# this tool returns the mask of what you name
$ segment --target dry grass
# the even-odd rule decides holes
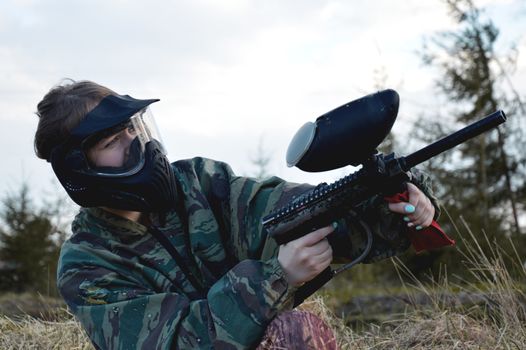
[[[464,258],[463,264],[472,276],[475,283],[464,280],[461,284],[451,285],[445,274],[437,283],[432,281],[431,286],[422,284],[398,259],[393,259],[398,274],[410,277],[412,284],[404,284],[406,299],[412,307],[397,319],[383,322],[378,325],[370,324],[359,331],[346,327],[343,320],[335,316],[325,305],[322,298],[317,297],[307,300],[305,307],[318,315],[333,327],[337,335],[338,343],[341,349],[526,349],[526,295],[523,281],[526,280],[526,268],[517,252],[513,257],[506,254],[495,241],[488,245],[494,247],[487,255],[467,225],[464,221],[465,234],[457,230],[466,247],[462,254]],[[460,294],[476,296],[478,300],[465,306],[454,296]],[[505,264],[506,259],[519,272],[514,279]],[[417,301],[423,295],[431,302],[423,305]],[[457,290],[457,294],[447,292],[453,290]],[[488,240],[487,236],[483,233],[483,239]]]
[[[408,315],[399,322],[387,324],[372,328],[355,339],[354,344],[350,343],[347,348],[354,349],[477,349],[502,348],[497,344],[498,333],[490,326],[465,315],[444,313],[423,316],[416,314]]]
[[[44,321],[28,316],[22,319],[14,320],[6,316],[0,317],[0,349],[6,350],[17,349],[58,349],[85,350],[93,348],[84,332],[71,315],[69,318],[61,321]]]
[[[62,320],[68,317],[68,314],[66,310],[66,304],[61,299],[44,296],[39,294],[23,293],[15,293],[12,292],[8,293],[0,294],[0,315],[6,316],[15,319],[19,318],[21,316],[30,316],[37,319],[49,321]]]
[[[302,307],[318,315],[334,329],[339,347],[343,349],[455,349],[524,349],[526,344],[524,339],[515,340],[513,332],[508,332],[485,320],[481,320],[467,315],[445,311],[440,312],[436,311],[423,313],[417,310],[406,314],[398,320],[384,322],[380,325],[369,325],[368,330],[356,331],[346,326],[342,319],[336,317],[325,305],[321,297],[317,297],[307,301],[306,305]]]
[[[360,330],[354,330],[346,325],[342,318],[336,317],[328,307],[323,297],[314,295],[300,307],[316,314],[334,329],[339,347],[344,350],[351,349],[526,349],[526,295],[524,285],[519,282],[526,280],[526,271],[517,253],[513,259],[520,276],[513,279],[504,263],[505,258],[510,260],[494,241],[494,248],[488,255],[483,252],[474,236],[465,224],[467,235],[472,239],[462,238],[464,242],[472,242],[463,253],[465,259],[464,264],[473,276],[476,283],[465,282],[460,285],[451,285],[445,277],[430,287],[422,284],[411,273],[399,260],[393,260],[399,274],[413,277],[411,284],[406,284],[406,299],[413,306],[397,319],[383,322],[377,325],[371,324],[366,325]],[[28,316],[16,320],[7,316],[0,316],[0,349],[93,349],[84,332],[70,314],[66,314],[63,308],[55,314],[61,321],[47,321]],[[455,294],[443,292],[453,289],[482,298],[464,308],[455,298]],[[417,303],[417,297],[423,294],[432,302],[425,305]]]

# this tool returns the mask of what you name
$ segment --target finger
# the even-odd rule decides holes
[[[421,192],[419,188],[415,185],[411,183],[407,183],[407,188],[409,199],[410,203],[413,196],[418,196]]]
[[[425,211],[415,224],[415,225],[423,227],[427,227],[430,226],[433,220],[434,216],[434,208],[431,204],[429,207],[427,207]]]
[[[421,191],[414,185],[410,183],[406,183],[409,197],[408,202],[389,203],[388,206],[391,211],[401,214],[413,214],[420,201],[420,195]]]
[[[326,251],[331,249],[331,247],[329,243],[328,242],[327,238],[324,238],[324,239],[318,242],[317,244],[304,248],[305,252],[310,256],[316,256],[322,254]]]
[[[415,212],[409,216],[410,221],[412,225],[408,226],[419,226],[426,227],[430,225],[434,216],[435,210],[433,205],[428,197],[417,187],[413,184],[408,183],[409,202],[415,206]]]
[[[428,210],[425,204],[421,203],[418,204],[420,205],[416,206],[415,205],[415,210],[413,214],[408,215],[410,219],[411,223],[416,224],[414,225],[421,224],[423,221],[423,217],[424,219]]]
[[[422,223],[419,225],[424,228],[427,227],[428,227],[432,224],[434,215],[430,213],[427,217],[424,218]]]
[[[404,215],[404,219],[408,224],[409,227],[425,224],[429,215],[429,209],[428,205],[418,204],[417,208],[412,204],[408,202],[400,202],[398,203],[393,203],[389,204],[389,209],[394,212]]]
[[[418,204],[415,205],[415,211],[412,215],[412,221],[415,221],[424,222],[429,215],[434,215],[434,207],[429,198],[427,197],[422,193],[421,194],[418,199]]]
[[[422,228],[427,227],[431,224],[434,217],[435,208],[430,202],[425,205],[426,206],[422,205],[423,208],[420,214],[411,221],[413,225],[414,226]]]
[[[417,209],[415,215],[420,217],[420,213],[425,209],[430,210],[434,212],[434,207],[431,201],[427,195],[423,193],[420,189],[413,184],[408,184],[409,199],[409,203],[411,203]],[[418,208],[422,208],[419,213]]]
[[[407,222],[407,226],[410,227],[420,226],[424,222],[423,219],[425,217],[425,213],[420,207],[412,214],[408,215],[403,219]]]
[[[409,203],[413,205],[417,209],[427,198],[425,195],[418,187],[411,183],[407,183],[407,187],[409,198]]]
[[[328,235],[334,231],[334,227],[331,225],[332,226],[327,226],[316,230],[309,233],[297,239],[297,243],[305,247],[314,245],[323,239]]]
[[[411,203],[407,202],[400,202],[396,203],[389,203],[388,206],[389,210],[390,210],[396,213],[403,214],[410,214],[414,212],[415,208]]]
[[[328,249],[319,255],[313,256],[311,261],[313,264],[313,266],[317,267],[316,269],[320,271],[326,268],[332,261],[333,257],[333,253],[332,249]]]
[[[333,254],[332,246],[331,248],[329,244],[329,246],[328,249],[327,249],[320,254],[315,257],[320,261],[332,260]]]

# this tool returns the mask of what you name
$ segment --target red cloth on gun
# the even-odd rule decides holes
[[[423,230],[416,230],[414,226],[409,228],[409,238],[413,246],[417,253],[426,250],[434,249],[455,244],[454,240],[447,236],[438,223],[434,219],[430,226],[422,229]],[[390,203],[408,202],[409,198],[408,192],[406,190],[405,192],[396,194],[392,196],[384,198]]]

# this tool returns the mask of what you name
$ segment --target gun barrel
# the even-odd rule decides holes
[[[431,158],[464,142],[500,125],[506,121],[506,116],[502,110],[498,110],[482,119],[467,126],[411,154],[405,157],[403,164],[404,171],[407,171],[411,168]]]

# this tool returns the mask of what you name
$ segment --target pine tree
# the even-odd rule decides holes
[[[435,179],[436,191],[444,207],[455,221],[462,216],[473,232],[480,237],[479,241],[484,249],[495,240],[502,242],[503,236],[512,236],[516,239],[522,239],[518,216],[524,215],[525,191],[525,156],[521,149],[525,139],[517,126],[518,116],[514,116],[517,106],[517,96],[509,98],[504,87],[507,76],[500,63],[503,58],[495,51],[499,32],[491,20],[483,18],[483,10],[475,7],[471,0],[446,0],[450,15],[458,25],[456,30],[439,33],[424,47],[423,58],[425,63],[438,69],[441,74],[436,83],[440,95],[446,99],[447,116],[433,121],[422,118],[415,126],[412,136],[428,144],[442,137],[501,108],[508,114],[508,122],[495,131],[484,134],[423,164],[426,169]],[[442,252],[413,257],[409,265],[420,266],[425,259],[429,267],[438,268],[437,262],[451,262],[448,268],[451,273],[458,264],[453,263],[460,258],[454,250],[445,250]],[[441,220],[448,232],[455,232],[446,218]],[[482,238],[482,231],[489,237],[488,241]]]
[[[270,153],[266,151],[264,146],[263,137],[260,137],[259,144],[258,142],[258,147],[254,156],[251,160],[251,164],[255,166],[255,170],[252,176],[258,180],[264,180],[271,176],[268,170],[271,159]]]
[[[519,214],[520,209],[518,198],[524,189],[524,170],[519,167],[525,156],[509,141],[515,136],[513,129],[506,125],[493,132],[484,134],[471,141],[459,146],[458,151],[439,158],[428,166],[439,179],[441,196],[446,198],[447,208],[454,214],[461,214],[468,218],[473,231],[520,233]],[[482,117],[508,105],[508,99],[502,90],[503,76],[495,69],[499,60],[495,47],[499,32],[491,20],[484,20],[480,9],[476,8],[470,0],[447,0],[447,4],[452,18],[459,24],[458,31],[443,32],[434,38],[434,48],[425,47],[424,61],[428,64],[438,67],[442,74],[437,83],[439,90],[457,107],[449,114],[457,116],[447,131],[444,127],[431,126],[436,130],[449,132],[458,125],[474,122]],[[456,169],[452,172],[451,165]],[[423,127],[422,123],[417,127]]]
[[[27,185],[22,185],[18,193],[7,195],[2,201],[3,206],[0,212],[0,218],[2,222],[0,229],[0,261],[3,262],[4,270],[0,275],[0,290],[12,290],[18,292],[27,291],[38,292],[44,294],[55,294],[55,283],[56,267],[60,243],[52,238],[57,232],[56,227],[52,224],[51,213],[48,209],[36,210],[32,201],[29,196],[29,190]]]

